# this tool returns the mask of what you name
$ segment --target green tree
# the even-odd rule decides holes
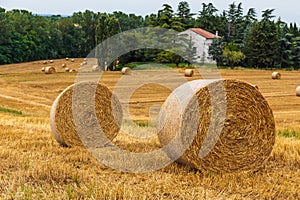
[[[268,13],[268,16],[272,16],[270,12],[263,12],[264,18],[259,22],[254,23],[253,27],[249,31],[245,40],[245,48],[242,50],[246,57],[246,63],[251,66],[258,68],[269,68],[274,67],[276,62],[279,50],[279,35],[278,31],[277,26],[274,22],[269,20],[271,18],[265,16],[265,13]]]
[[[193,27],[195,23],[195,21],[193,17],[196,14],[192,13],[191,12],[190,7],[188,2],[184,1],[180,2],[179,2],[176,15],[180,21],[184,26],[184,29],[186,29],[190,27]]]
[[[225,39],[223,38],[218,38],[214,39],[210,47],[209,48],[209,52],[208,52],[210,56],[211,56],[214,61],[216,61],[218,67],[219,66],[224,65],[224,62],[223,51],[226,44]]]
[[[225,47],[223,51],[222,58],[223,56],[225,63],[226,61],[226,65],[232,68],[239,65],[245,58],[245,55],[240,51],[239,46],[239,45],[232,43],[228,43]]]

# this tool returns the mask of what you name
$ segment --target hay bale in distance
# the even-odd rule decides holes
[[[272,75],[272,79],[281,79],[281,74],[278,72],[273,72]]]
[[[71,62],[75,62],[75,59],[71,59]]]
[[[100,66],[96,65],[93,65],[92,68],[92,72],[99,72],[101,70]]]
[[[48,62],[52,63],[55,61],[51,60]]]
[[[261,167],[272,151],[275,140],[275,124],[272,111],[267,102],[259,91],[251,85],[247,83],[235,80],[213,80],[204,82],[203,80],[197,80],[186,83],[174,90],[164,103],[159,114],[157,129],[160,142],[164,146],[172,143],[172,148],[166,148],[166,152],[169,157],[174,160],[180,157],[177,161],[203,171],[208,170],[218,172],[232,172],[250,170],[255,170]],[[220,105],[225,105],[225,109]]]
[[[73,116],[76,115],[79,119],[80,123],[82,122],[82,126],[89,126],[83,141],[95,143],[100,147],[105,144],[97,140],[98,135],[94,133],[94,128],[101,127],[106,137],[111,141],[119,132],[122,120],[122,110],[120,102],[114,94],[104,85],[91,82],[79,82],[68,87],[57,97],[53,104],[51,109],[50,120],[52,133],[57,142],[63,146],[67,146],[71,147],[76,146],[83,146],[82,140],[80,138],[77,131],[81,129],[81,124],[74,124],[76,121]],[[80,106],[73,102],[74,88],[76,88],[76,92],[80,92],[75,97],[79,98]],[[97,122],[91,121],[90,122],[92,109],[94,111]],[[90,101],[86,101],[87,97],[92,95],[96,97],[92,100],[96,104],[92,104]],[[73,114],[74,107],[79,108],[79,113]],[[89,132],[90,128],[93,130]]]
[[[45,66],[45,74],[52,74],[56,72],[56,69],[55,68],[51,66],[47,66],[46,68]]]
[[[72,73],[76,72],[76,69],[70,69],[69,72]]]
[[[300,96],[300,87],[299,85],[296,89],[296,96]]]
[[[65,58],[67,62],[69,59],[67,56],[66,58]]]
[[[69,68],[65,68],[65,72],[69,72],[71,70]]]
[[[63,67],[61,68],[65,68],[66,66],[66,64],[64,62],[61,66]]]
[[[41,70],[43,72],[45,72],[45,67],[42,67]]]
[[[194,70],[192,69],[186,69],[185,72],[185,76],[188,77],[192,77],[194,74]]]
[[[43,64],[47,64],[47,61],[43,61]]]
[[[131,68],[127,67],[123,67],[121,72],[122,72],[123,75],[129,75],[131,72]]]

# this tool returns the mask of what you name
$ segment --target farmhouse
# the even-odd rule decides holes
[[[188,39],[191,39],[189,40],[193,41],[193,52],[195,52],[195,62],[198,63],[215,63],[209,55],[208,52],[209,47],[211,44],[214,38],[219,38],[217,31],[216,34],[211,33],[203,29],[199,28],[191,28],[187,30],[180,33],[180,35],[187,35]]]

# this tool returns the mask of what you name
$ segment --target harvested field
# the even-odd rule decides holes
[[[268,102],[274,114],[277,134],[273,151],[264,166],[254,172],[226,173],[216,173],[209,171],[201,172],[176,163],[171,164],[157,171],[138,174],[121,172],[110,168],[100,163],[82,147],[66,148],[61,147],[52,136],[50,126],[50,108],[56,97],[67,87],[75,82],[77,73],[65,73],[60,64],[65,63],[71,68],[78,70],[83,58],[78,58],[73,62],[63,59],[55,61],[48,66],[56,66],[57,73],[47,76],[40,71],[44,61],[0,66],[0,109],[0,123],[0,199],[300,199],[300,98],[295,95],[295,88],[300,85],[300,71],[279,71],[283,77],[279,80],[273,80],[270,76],[271,70],[225,69],[220,71],[222,77],[242,80],[257,86]],[[184,77],[184,69],[178,69],[173,76],[163,76],[164,70],[152,71],[143,70],[143,74],[156,78],[151,81],[168,85],[169,87],[151,83],[142,86],[134,83],[117,85],[122,78],[129,78],[133,75],[124,76],[119,72],[104,72],[100,82],[118,93],[121,104],[126,104],[124,98],[133,86],[138,88],[131,96],[129,103],[129,114],[122,126],[120,134],[113,141],[115,145],[132,152],[147,152],[161,148],[159,141],[155,134],[155,124],[150,123],[159,111],[159,107],[171,93],[171,89],[181,84],[183,80],[187,81],[202,78],[197,71],[193,77]],[[87,73],[86,77],[97,76],[97,73]],[[136,138],[137,134],[145,139]],[[135,121],[133,125],[129,120]],[[158,76],[152,75],[159,72]],[[130,137],[125,133],[131,133]]]

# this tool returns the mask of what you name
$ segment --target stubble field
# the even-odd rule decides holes
[[[52,65],[58,69],[58,73],[47,75],[40,72],[42,61],[27,63],[0,66],[0,199],[300,199],[300,97],[295,97],[295,89],[300,83],[300,71],[281,71],[282,80],[271,80],[271,71],[242,69],[228,70],[219,70],[222,78],[232,78],[242,80],[258,86],[261,92],[272,108],[276,124],[277,136],[273,152],[262,168],[258,171],[229,174],[220,174],[209,172],[202,172],[174,163],[157,171],[136,174],[121,172],[110,168],[100,163],[84,149],[79,147],[69,148],[60,147],[51,134],[49,115],[51,106],[57,95],[76,81],[76,73],[65,73],[61,66],[66,60],[55,60]],[[170,93],[171,89],[152,83],[162,83],[175,87],[183,81],[188,81],[201,78],[198,74],[191,78],[184,78],[182,69],[176,69],[171,76],[164,76],[166,69],[139,72],[155,78],[152,82],[141,87],[133,81],[129,84],[124,84],[129,80],[130,76],[123,77],[120,72],[105,72],[102,76],[100,82],[108,86],[111,90],[118,91],[122,101],[122,95],[126,96],[131,87],[139,88],[132,95],[129,102],[130,115],[125,117],[136,122],[136,126],[125,123],[122,128],[122,132],[114,139],[115,144],[127,150],[137,152],[147,152],[161,147],[155,135],[149,139],[136,139],[126,135],[125,132],[133,132],[139,134],[155,133],[154,121],[159,107]],[[77,58],[74,63],[67,62],[68,67],[78,69],[82,59]],[[86,74],[86,76],[98,76]]]

